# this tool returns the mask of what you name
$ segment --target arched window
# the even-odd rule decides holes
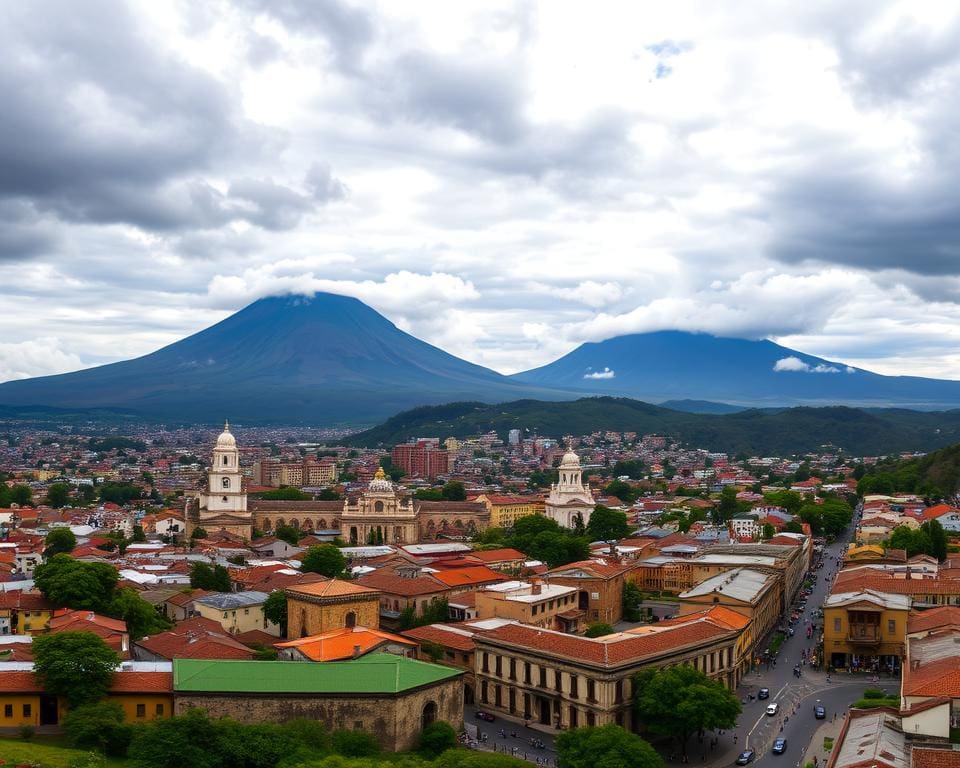
[[[222,502],[225,503],[229,502],[228,501],[228,498],[225,496],[222,497]]]
[[[326,530],[328,528],[326,520],[321,518],[318,522],[317,527],[318,525],[318,529],[322,530]]]
[[[229,460],[228,456],[224,456],[223,458],[223,462],[221,462],[225,465],[227,465],[229,464]]]
[[[228,489],[230,486],[230,478],[224,477],[222,480],[222,485],[224,489]]]
[[[384,503],[381,501],[376,501],[374,507],[376,513],[382,513],[384,510]]]
[[[421,719],[421,729],[424,729],[436,720],[437,714],[437,706],[435,702],[430,701],[423,707]]]
[[[356,613],[352,611],[345,614],[345,628],[352,628],[356,626]]]

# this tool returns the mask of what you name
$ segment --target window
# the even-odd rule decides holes
[[[244,615],[249,615],[249,610],[250,609],[246,608],[244,610]]]
[[[895,619],[888,619],[888,634],[895,635],[896,633],[896,623]]]
[[[27,718],[32,716],[32,704],[22,704],[22,713],[23,717]]]
[[[222,479],[222,485],[224,489],[229,489],[230,485],[230,479],[226,477]]]
[[[4,718],[13,718],[13,704],[4,704]]]
[[[501,678],[502,674],[502,658],[498,655],[495,660],[495,675]]]
[[[511,658],[509,662],[509,680],[516,680],[516,662],[514,658]]]
[[[453,651],[447,650],[445,652],[445,658],[449,660],[455,660],[455,654]]]
[[[833,628],[834,632],[841,632],[841,618],[835,617],[833,621]]]
[[[228,457],[226,456],[223,457],[223,462],[221,462],[225,465],[228,465],[229,461]]]
[[[525,662],[524,667],[524,681],[527,685],[531,683],[531,665],[529,662]]]
[[[573,728],[578,728],[578,712],[576,708],[570,705],[569,711],[570,727]]]
[[[546,668],[540,666],[539,671],[539,683],[540,687],[545,688],[547,687],[547,677]]]
[[[587,700],[591,702],[595,702],[596,698],[595,681],[591,679],[587,679]]]
[[[623,687],[623,680],[617,680],[615,686],[615,699],[616,703],[621,703],[623,700],[623,696],[624,692]]]
[[[555,670],[555,690],[559,692],[562,691],[562,674],[559,670]]]
[[[578,676],[571,674],[570,677],[570,698],[578,698]]]
[[[136,717],[141,718],[146,716],[146,704],[136,704]]]
[[[482,672],[489,672],[489,656],[487,652],[483,652],[482,657]]]
[[[155,715],[158,717],[162,717],[164,714],[164,704],[158,703],[155,708]]]

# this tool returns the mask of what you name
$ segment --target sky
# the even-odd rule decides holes
[[[261,296],[322,290],[357,296],[410,333],[468,360],[508,373],[550,362],[581,344],[627,333],[675,329],[777,341],[800,351],[883,373],[960,378],[960,6],[945,2],[831,2],[353,3],[328,0],[73,2],[0,3],[0,381],[60,372],[142,355],[212,324]]]

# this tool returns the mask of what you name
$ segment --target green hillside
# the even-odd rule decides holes
[[[896,409],[868,410],[843,407],[768,409],[753,409],[730,414],[698,414],[677,411],[626,398],[598,397],[566,402],[523,400],[493,405],[476,402],[461,402],[417,408],[397,414],[378,426],[351,436],[346,443],[358,446],[390,446],[414,437],[465,437],[494,430],[503,438],[512,427],[545,437],[586,434],[600,430],[633,431],[642,434],[663,434],[690,445],[735,454],[784,455],[814,451],[828,444],[858,456],[934,450],[960,441],[960,411],[922,412]]]

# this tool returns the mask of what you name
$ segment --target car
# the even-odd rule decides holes
[[[477,719],[483,720],[488,722],[492,722],[496,719],[494,715],[485,711],[476,711],[475,715]]]
[[[774,742],[772,749],[773,754],[783,754],[786,749],[787,743],[786,739],[782,738],[777,738]]]
[[[769,716],[774,716],[778,714],[779,709],[779,705],[776,703],[770,703],[766,708],[766,714]]]
[[[750,763],[754,760],[755,756],[755,752],[752,750],[745,750],[739,754],[735,762],[736,765],[746,765]]]
[[[826,714],[825,709],[822,705],[817,705],[814,709],[815,719],[826,719]]]
[[[769,688],[764,687],[758,690],[757,699],[763,700],[769,698]]]

